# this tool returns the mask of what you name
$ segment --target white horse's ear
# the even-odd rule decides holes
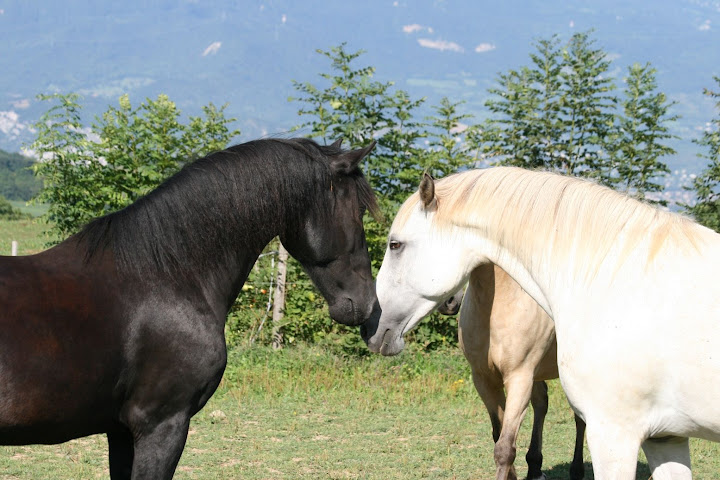
[[[423,203],[424,208],[429,208],[435,201],[435,194],[434,179],[426,172],[425,172],[419,186],[419,192],[420,198]]]

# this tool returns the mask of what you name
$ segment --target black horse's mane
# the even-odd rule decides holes
[[[91,221],[78,234],[79,244],[85,246],[88,261],[99,252],[111,249],[120,272],[134,272],[140,274],[204,271],[242,250],[262,248],[257,237],[262,232],[280,232],[291,221],[310,209],[329,215],[323,192],[332,186],[333,175],[327,158],[343,153],[339,146],[322,146],[308,138],[255,140],[219,151],[189,163],[155,189],[126,208]],[[377,205],[371,188],[358,168],[347,176],[356,184],[358,208],[366,208],[376,215]]]

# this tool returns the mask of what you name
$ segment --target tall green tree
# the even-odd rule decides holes
[[[708,227],[720,232],[720,114],[711,120],[708,126],[699,139],[693,141],[704,150],[697,156],[707,162],[706,168],[695,178],[690,189],[694,191],[697,200],[691,205],[683,205],[686,211],[695,217],[697,221]],[[705,89],[704,94],[713,99],[718,110],[720,112],[720,90],[716,91]],[[720,76],[715,76],[714,80],[720,88]]]
[[[230,130],[230,125],[235,119],[224,117],[225,106],[218,108],[211,104],[203,108],[204,117],[190,117],[187,123],[181,122],[181,113],[167,96],[161,95],[154,100],[148,99],[137,108],[133,108],[127,95],[120,97],[118,107],[109,107],[90,128],[82,124],[78,94],[39,95],[40,100],[50,102],[51,106],[35,126],[37,133],[35,140],[29,147],[43,160],[35,165],[35,173],[44,179],[44,187],[35,200],[50,205],[46,218],[59,239],[75,232],[90,219],[124,207],[148,192],[188,161],[212,151],[222,149],[240,130]]]
[[[614,84],[608,74],[610,63],[602,49],[595,47],[589,33],[575,33],[566,44],[561,44],[557,36],[535,42],[535,52],[530,55],[531,65],[499,74],[496,86],[488,90],[492,96],[485,105],[493,115],[484,122],[471,137],[472,142],[487,156],[496,157],[497,163],[530,168],[546,168],[568,174],[592,177],[609,184],[610,178],[609,159],[604,155],[603,144],[613,125],[612,108],[615,100],[612,94]]]
[[[471,143],[481,146],[484,155],[497,158],[500,163],[527,168],[547,167],[555,163],[555,159],[563,157],[564,143],[562,138],[566,129],[562,121],[560,112],[562,104],[561,86],[562,52],[558,36],[547,39],[541,39],[535,43],[536,52],[530,53],[531,65],[499,74],[497,80],[497,86],[487,90],[492,97],[484,104],[493,115],[471,135]]]
[[[465,102],[453,102],[444,96],[437,107],[433,105],[434,115],[427,117],[429,131],[428,138],[429,151],[427,155],[425,171],[438,178],[457,172],[462,168],[472,163],[474,159],[469,150],[471,148],[465,138],[465,133],[468,126],[463,124],[464,120],[472,119],[472,114],[460,113],[459,109]]]
[[[420,177],[418,173],[426,161],[427,152],[421,145],[427,135],[424,124],[415,118],[415,114],[425,100],[421,99],[413,100],[406,91],[398,90],[386,96],[383,102],[384,121],[381,128],[375,133],[378,144],[375,150],[366,161],[364,171],[374,189],[378,192],[381,207],[387,216],[393,215],[396,208],[418,185]]]
[[[345,42],[328,50],[316,50],[330,61],[329,72],[321,73],[319,83],[292,81],[298,95],[288,99],[302,105],[297,114],[305,120],[292,130],[306,130],[306,135],[326,144],[342,138],[345,148],[364,147],[373,140],[377,141],[377,147],[365,158],[362,169],[378,196],[380,207],[386,218],[392,218],[397,207],[417,185],[424,165],[425,152],[420,143],[427,135],[423,124],[416,119],[416,113],[425,99],[412,99],[407,92],[394,88],[393,82],[380,82],[374,79],[375,68],[371,66],[355,66],[364,51],[349,52]],[[373,265],[378,269],[384,252],[387,224],[368,218],[365,225]]]
[[[560,113],[565,125],[563,139],[565,150],[562,155],[553,158],[552,167],[564,173],[592,177],[604,183],[610,183],[607,157],[603,155],[603,143],[613,127],[613,108],[616,100],[612,93],[615,87],[609,72],[611,63],[604,51],[595,47],[595,42],[586,32],[574,34],[563,51],[562,67],[560,71],[561,93]]]
[[[669,101],[664,93],[657,92],[656,71],[648,62],[644,65],[636,63],[629,67],[624,96],[619,105],[621,111],[617,114],[615,128],[608,143],[608,148],[612,164],[617,175],[613,180],[615,188],[628,193],[641,200],[667,206],[666,200],[648,198],[646,194],[664,191],[664,184],[660,182],[670,171],[666,164],[659,159],[665,156],[675,154],[675,150],[664,143],[677,137],[669,133],[668,123],[677,120],[680,116],[669,113],[675,102]]]
[[[309,82],[292,82],[294,87],[302,96],[290,97],[289,101],[297,101],[306,105],[298,111],[298,115],[308,117],[307,121],[295,127],[294,130],[310,129],[308,136],[319,140],[327,144],[342,138],[350,148],[357,148],[367,143],[385,123],[384,117],[388,92],[392,86],[393,82],[379,82],[372,79],[376,68],[369,66],[356,68],[352,63],[365,52],[361,50],[349,53],[346,49],[346,42],[327,51],[317,49],[318,53],[328,58],[331,63],[331,73],[321,73],[320,77],[324,79],[325,87],[321,88]]]
[[[536,135],[538,120],[537,112],[539,105],[538,90],[534,88],[533,72],[527,66],[517,70],[512,70],[499,74],[497,80],[498,86],[490,88],[488,92],[494,96],[484,103],[486,107],[492,114],[471,136],[471,140],[484,155],[495,159],[498,163],[528,168],[536,168],[545,164],[540,145],[540,140]],[[557,129],[552,132],[557,134]]]
[[[366,158],[363,170],[371,184],[384,199],[398,200],[417,179],[410,180],[406,173],[408,169],[415,170],[422,161],[423,152],[417,145],[418,140],[426,135],[421,124],[413,118],[417,109],[424,103],[424,99],[414,100],[404,91],[394,88],[393,82],[380,82],[373,79],[375,68],[371,66],[356,67],[355,62],[365,51],[348,52],[345,42],[326,51],[316,50],[330,61],[330,73],[321,73],[322,84],[318,86],[313,83],[293,81],[294,89],[301,94],[289,99],[304,104],[297,114],[308,119],[292,130],[309,130],[306,135],[324,143],[330,143],[338,139],[343,139],[347,148],[359,148],[374,140],[378,141],[377,148]]]

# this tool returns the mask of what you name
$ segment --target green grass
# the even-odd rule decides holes
[[[225,377],[217,393],[192,422],[189,438],[175,478],[182,479],[421,479],[488,479],[494,475],[493,448],[488,417],[472,386],[469,370],[462,355],[456,350],[432,353],[408,352],[396,358],[339,356],[319,347],[301,346],[277,351],[261,347],[233,350]],[[83,479],[108,478],[106,443],[101,435],[52,446],[0,447],[0,479]],[[574,435],[574,419],[556,380],[550,387],[551,404],[544,439],[545,470],[549,479],[567,479]],[[695,479],[717,478],[719,454],[718,444],[693,440]],[[524,457],[529,441],[530,422],[526,419],[519,435],[517,468],[520,476],[526,475]],[[646,479],[650,476],[641,456],[638,479]],[[593,479],[589,462],[586,478]]]
[[[49,239],[43,233],[49,228],[46,224],[37,219],[23,220],[4,220],[0,219],[0,255],[11,255],[11,242],[14,240],[18,242],[18,255],[26,255],[36,253],[45,249],[45,246]]]

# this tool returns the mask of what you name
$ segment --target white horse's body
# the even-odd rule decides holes
[[[425,178],[421,190],[404,204],[391,229],[389,247],[377,280],[378,297],[383,311],[378,325],[365,328],[369,348],[389,355],[403,350],[402,336],[436,305],[458,289],[477,265],[490,261],[505,269],[542,307],[555,321],[560,379],[573,409],[587,422],[587,435],[596,480],[634,479],[638,448],[643,446],[655,480],[691,478],[688,436],[720,441],[720,282],[717,275],[720,264],[720,235],[682,217],[663,212],[595,184],[557,175],[505,167],[462,173],[436,182]]]

